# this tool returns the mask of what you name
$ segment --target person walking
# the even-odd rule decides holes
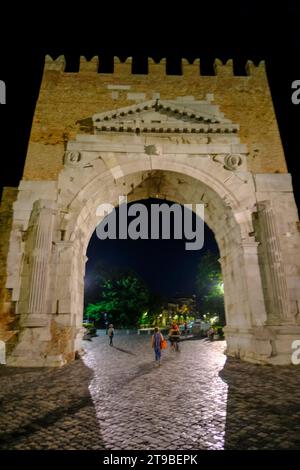
[[[109,342],[110,340],[109,345],[112,346],[113,346],[113,341],[114,331],[113,324],[109,324],[108,332]]]
[[[169,333],[168,335],[172,351],[179,351],[179,345],[178,345],[180,333],[179,326],[175,323],[177,322],[173,322],[169,331]]]
[[[154,332],[154,333],[152,336],[152,342],[151,340],[152,347],[154,350],[155,356],[155,360],[156,362],[160,367],[161,363],[161,355],[162,343],[164,340],[163,336],[160,332],[158,327],[155,327]]]

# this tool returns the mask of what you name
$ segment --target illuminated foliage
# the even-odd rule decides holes
[[[149,305],[149,291],[143,283],[141,279],[132,275],[121,276],[119,279],[114,278],[104,281],[101,291],[101,297],[99,302],[87,306],[85,313],[88,318],[98,321],[106,313],[109,322],[113,322],[116,327],[123,327],[136,326],[141,313],[146,311]]]
[[[200,308],[203,314],[209,312],[219,317],[220,324],[225,325],[224,293],[221,270],[220,264],[216,256],[208,250],[203,256],[198,266],[198,272],[196,280],[196,286],[200,302]]]

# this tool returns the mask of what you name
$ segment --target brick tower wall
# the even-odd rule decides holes
[[[143,101],[155,98],[159,92],[160,99],[173,99],[179,96],[191,95],[200,100],[204,100],[207,93],[214,94],[214,103],[218,105],[226,118],[239,125],[241,143],[247,144],[249,149],[248,166],[249,170],[256,173],[285,173],[287,169],[268,82],[264,62],[256,66],[248,60],[246,67],[247,76],[234,76],[232,60],[223,65],[219,59],[215,61],[215,76],[201,76],[201,68],[198,59],[192,64],[182,60],[182,75],[166,75],[166,64],[164,59],[158,65],[149,58],[148,65],[148,74],[131,74],[132,62],[130,58],[123,64],[115,57],[113,73],[98,73],[98,57],[88,61],[82,57],[80,61],[79,73],[65,73],[65,60],[62,55],[54,61],[47,55],[40,92],[35,112],[23,177],[26,180],[55,180],[62,168],[65,143],[79,132],[78,121],[92,116],[93,114],[131,105],[136,103],[136,99]]]

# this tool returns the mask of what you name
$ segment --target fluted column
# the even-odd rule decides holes
[[[264,260],[263,264],[267,294],[268,324],[276,324],[288,319],[289,315],[289,305],[287,285],[278,232],[276,221],[270,201],[264,201],[259,203],[258,207],[259,215],[259,224],[261,233],[262,253]]]
[[[43,317],[47,312],[46,306],[48,282],[48,269],[51,252],[52,242],[52,236],[54,220],[56,214],[54,201],[38,200],[34,205],[29,228],[27,252],[28,252],[29,266],[28,286],[29,290],[27,315],[23,319],[22,326],[44,326],[47,322],[47,317]]]
[[[243,268],[245,279],[245,295],[247,299],[247,303],[249,310],[249,319],[253,327],[259,327],[265,325],[267,320],[267,316],[264,299],[263,288],[263,283],[260,271],[258,250],[259,244],[252,236],[247,240],[243,240],[241,244],[243,259]]]

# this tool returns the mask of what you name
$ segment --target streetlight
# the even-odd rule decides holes
[[[108,333],[108,327],[107,314],[108,313],[104,312],[105,325],[106,329],[106,336]]]

